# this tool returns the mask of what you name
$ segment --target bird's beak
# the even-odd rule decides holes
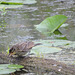
[[[13,53],[9,53],[8,57],[9,56],[10,57],[16,53],[14,51]]]
[[[10,52],[8,56],[11,57],[12,55]]]
[[[8,57],[9,56],[10,58],[13,54],[14,53],[9,53]]]

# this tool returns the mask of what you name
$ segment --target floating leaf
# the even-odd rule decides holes
[[[12,73],[16,71],[15,69],[11,69],[11,67],[9,70],[8,65],[11,65],[9,64],[0,64],[0,75],[3,74],[7,74]]]
[[[4,69],[0,70],[0,75],[3,74],[7,74],[12,73],[16,71],[15,69]]]
[[[17,1],[13,0],[7,0],[9,1],[5,0],[2,0],[4,1],[0,1],[0,4],[11,5],[17,5],[30,4],[34,4],[38,1],[34,0],[15,0]]]
[[[14,64],[0,64],[0,74],[7,74],[12,73],[19,69],[24,67],[25,66]]]
[[[58,52],[62,50],[62,49],[58,47],[54,47],[43,45],[39,46],[37,46],[32,49],[31,53],[37,54],[37,53],[41,54],[52,53]]]
[[[8,64],[8,68],[16,69],[23,68],[25,66],[14,64],[10,64],[9,66]]]
[[[46,55],[50,53],[54,53],[59,52],[65,48],[65,51],[68,47],[68,49],[73,48],[75,48],[75,42],[66,40],[39,40],[41,41],[36,42],[38,41],[34,41],[36,45],[36,43],[41,43],[43,45],[39,45],[32,48],[31,53],[31,54],[35,54],[37,56],[41,55],[45,55],[46,53]]]
[[[4,9],[11,8],[18,8],[24,6],[22,5],[2,5],[1,3],[0,8],[1,9],[6,8]]]
[[[18,8],[23,6],[23,4],[34,4],[38,1],[34,0],[15,0],[17,1],[13,0],[7,0],[9,1],[5,0],[1,0],[3,1],[0,1],[0,9],[5,8],[5,9],[10,8]]]
[[[9,64],[0,64],[0,70],[7,68]]]
[[[36,29],[40,32],[44,34],[48,34],[52,33],[57,29],[66,21],[67,17],[63,15],[54,15],[56,16],[49,17],[47,18],[38,25],[35,25]]]
[[[73,45],[74,44],[75,46],[75,42],[66,40],[41,40],[37,42],[34,43],[38,43],[38,42],[43,44],[41,45],[50,46],[66,46]]]
[[[23,3],[19,3],[11,2],[0,2],[0,4],[12,5],[23,5]]]

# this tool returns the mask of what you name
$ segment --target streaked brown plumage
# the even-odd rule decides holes
[[[31,41],[28,41],[24,42],[18,43],[12,46],[9,51],[9,56],[15,55],[22,56],[28,53],[29,52],[31,52],[29,51],[33,48],[32,47],[42,44],[41,43],[33,44],[35,43]]]

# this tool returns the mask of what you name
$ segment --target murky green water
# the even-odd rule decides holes
[[[63,28],[59,28],[59,29],[63,36],[64,34],[68,40],[74,40],[75,42],[75,1],[73,0],[37,0],[37,3],[35,4],[27,5],[23,5],[23,7],[11,9],[7,9],[7,11],[6,15],[2,16],[0,14],[0,25],[5,26],[7,27],[4,27],[0,28],[0,51],[3,51],[7,49],[8,47],[9,46],[17,42],[28,40],[32,40],[47,39],[54,39],[54,37],[53,36],[49,37],[46,37],[37,31],[34,27],[34,25],[36,25],[43,21],[45,18],[58,14],[62,14],[67,16],[68,18],[66,22],[68,25],[68,27]]]

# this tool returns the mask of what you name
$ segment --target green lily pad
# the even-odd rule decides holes
[[[0,64],[0,75],[3,74],[7,74],[12,73],[16,71],[15,69],[11,69],[11,67],[9,70],[8,66],[11,64]]]
[[[0,70],[0,75],[3,74],[8,74],[12,73],[16,71],[15,69],[4,69]]]
[[[66,21],[67,17],[63,15],[54,15],[56,16],[49,17],[47,18],[38,25],[35,25],[36,29],[40,32],[46,35],[50,35],[48,34],[52,33],[57,29]]]
[[[43,45],[39,45],[32,48],[31,53],[34,53],[35,55],[39,54],[39,55],[43,54],[41,55],[46,54],[59,52],[65,48],[65,51],[68,47],[68,49],[73,48],[75,48],[75,42],[66,40],[40,40],[37,42],[38,41],[34,41],[36,45],[36,43],[41,43]]]
[[[5,0],[1,0],[3,1],[0,1],[0,4],[13,5],[17,5],[30,4],[34,4],[38,1],[34,0],[7,0],[9,1]]]
[[[5,0],[1,0],[3,1],[0,1],[0,9],[6,8],[4,9],[11,8],[17,8],[21,7],[25,4],[34,4],[38,2],[35,0],[15,0],[17,1],[13,0],[7,0],[9,1]]]
[[[5,69],[7,67],[8,67],[9,64],[0,64],[0,70]]]
[[[0,7],[0,9],[6,8],[4,9],[11,8],[18,8],[24,6],[22,5],[5,5],[1,4]]]
[[[23,3],[19,3],[11,2],[0,2],[0,4],[12,5],[23,5]]]
[[[14,64],[0,64],[0,75],[3,74],[9,74],[14,72],[19,69],[24,67],[25,66]]]
[[[53,53],[61,51],[62,49],[58,47],[54,47],[43,45],[39,46],[37,46],[32,49],[31,53],[38,54],[36,53],[42,54]]]
[[[10,64],[9,66],[8,64],[8,68],[16,69],[23,68],[25,66],[14,64]]]

